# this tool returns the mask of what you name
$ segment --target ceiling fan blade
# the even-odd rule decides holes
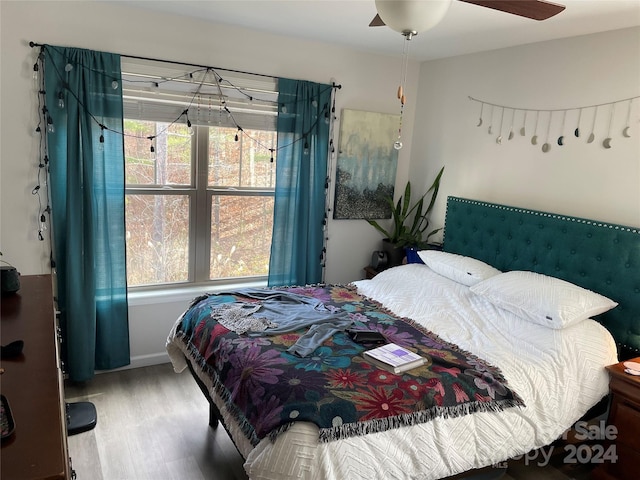
[[[460,1],[477,5],[532,19],[540,21],[553,17],[564,10],[565,6],[542,0],[460,0]]]
[[[385,24],[384,22],[378,14],[376,14],[376,15],[370,23],[369,26],[372,27],[381,26],[385,26]]]

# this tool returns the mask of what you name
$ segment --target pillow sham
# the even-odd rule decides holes
[[[501,271],[479,260],[469,257],[437,250],[423,250],[418,252],[419,256],[424,263],[435,272],[452,280],[467,286],[472,286],[483,280],[490,278],[501,273]]]
[[[472,286],[470,290],[476,294],[485,298],[494,305],[510,312],[526,320],[555,329],[561,329],[605,312],[617,306],[616,302],[602,295],[557,278],[529,271],[510,271],[498,275]]]

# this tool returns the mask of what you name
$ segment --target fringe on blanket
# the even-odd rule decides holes
[[[477,412],[498,412],[510,407],[523,406],[522,402],[516,398],[489,402],[471,402],[459,405],[446,407],[438,407],[409,414],[403,414],[392,417],[349,423],[329,428],[319,428],[318,442],[325,443],[351,437],[381,432],[395,428],[425,423],[439,417],[448,418],[453,418]],[[212,392],[219,396],[245,436],[254,447],[262,440],[257,436],[253,427],[238,407],[232,402],[229,392],[219,378],[215,371],[200,354],[196,348],[189,344],[182,332],[177,332],[177,337],[181,350],[197,363],[202,372],[207,376]],[[273,442],[280,435],[290,429],[293,423],[287,423],[276,428],[269,433],[268,438]]]
[[[351,437],[381,432],[396,428],[415,425],[427,422],[439,417],[446,418],[453,418],[473,413],[490,411],[497,412],[506,408],[523,405],[517,401],[507,399],[490,403],[482,402],[475,402],[447,407],[438,407],[409,414],[405,414],[384,418],[345,424],[328,428],[319,428],[319,441],[324,443]]]

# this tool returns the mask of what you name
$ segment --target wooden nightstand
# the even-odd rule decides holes
[[[612,396],[608,424],[613,425],[617,428],[616,438],[612,440],[616,448],[617,460],[613,462],[606,462],[594,472],[594,478],[617,480],[626,480],[637,479],[640,466],[640,377],[627,374],[624,371],[623,361],[619,363],[606,367],[610,376],[610,389]],[[640,356],[630,361],[640,362]]]
[[[380,271],[371,266],[366,266],[365,268],[364,266],[365,278],[367,279],[371,279],[375,277]]]

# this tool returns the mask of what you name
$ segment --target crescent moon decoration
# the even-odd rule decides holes
[[[544,109],[524,108],[488,102],[469,96],[469,100],[480,103],[480,109],[477,127],[488,124],[487,132],[491,135],[496,133],[495,142],[500,145],[504,139],[512,140],[517,134],[514,128],[517,112],[523,112],[522,122],[518,131],[521,136],[526,136],[528,112],[536,113],[535,125],[533,129],[533,135],[530,139],[531,145],[537,145],[539,139],[538,130],[540,114],[549,113],[546,137],[543,146],[543,152],[551,150],[551,144],[549,144],[550,125],[556,112],[563,112],[562,125],[556,141],[558,145],[564,146],[572,134],[565,131],[565,122],[568,111],[578,110],[577,122],[572,132],[575,138],[585,138],[586,143],[594,143],[596,136],[595,127],[601,128],[597,120],[600,107],[610,107],[607,134],[601,144],[606,148],[612,148],[611,130],[615,114],[616,104],[627,102],[627,120],[621,131],[622,137],[629,138],[633,136],[633,127],[630,122],[633,108],[633,103],[636,99],[640,99],[640,95],[603,103],[578,106],[567,108]],[[585,136],[582,117],[585,109],[593,109],[589,134]],[[509,131],[503,136],[503,132],[505,109],[512,110]],[[501,115],[499,131],[495,132],[493,126],[495,108],[501,108]],[[485,122],[484,105],[491,107],[488,122]]]
[[[587,143],[591,143],[593,142],[595,138],[594,131],[598,110],[598,106],[596,106],[594,110],[594,113],[592,121],[591,130],[589,137],[588,135]]]
[[[547,153],[550,149],[551,147],[549,143],[549,136],[552,119],[553,112],[551,110],[549,113],[549,117],[547,127],[546,137],[545,142],[542,147],[542,152]]]
[[[508,140],[512,140],[514,136],[513,128],[513,124],[515,115],[515,111],[516,110],[512,109],[511,122],[511,124],[508,136]]]
[[[611,124],[615,109],[615,104],[612,104],[610,108],[610,113],[609,120],[607,137],[603,142],[603,147],[607,149],[611,148]]]
[[[563,113],[563,117],[561,127],[561,134],[558,139],[557,141],[558,145],[563,146],[564,144],[564,131],[566,116],[567,111],[565,110]]]
[[[498,137],[496,138],[496,142],[497,144],[501,144],[502,142],[502,132],[504,116],[504,107],[502,108],[500,124],[499,133]]]
[[[582,108],[580,108],[579,111],[577,123],[577,125],[574,131],[574,136],[577,138],[579,138],[580,134],[579,127],[582,114]]]
[[[622,132],[622,135],[627,138],[631,137],[630,132],[629,134],[630,126],[629,128],[630,120],[631,106],[633,99],[630,99],[628,103],[627,116],[626,125]]]

